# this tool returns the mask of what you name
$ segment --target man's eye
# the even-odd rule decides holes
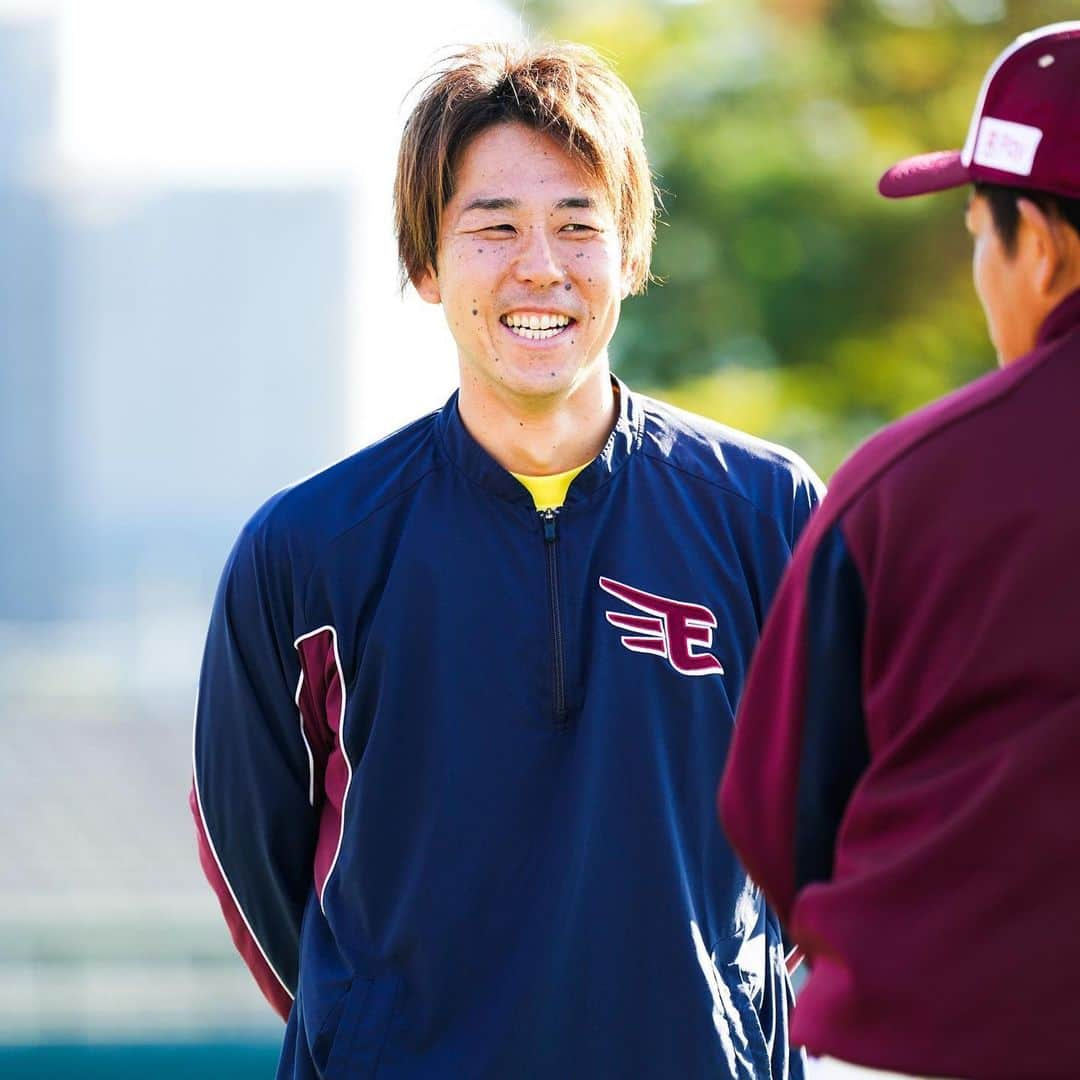
[[[511,234],[515,231],[513,225],[506,223],[485,226],[479,231],[489,233],[494,232],[507,234]]]
[[[582,234],[594,232],[597,230],[592,226],[584,223],[576,222],[571,222],[563,226],[563,232],[580,233]]]

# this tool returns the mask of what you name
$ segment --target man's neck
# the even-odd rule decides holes
[[[502,394],[467,378],[463,379],[459,396],[459,409],[462,420],[470,433],[498,463],[511,472],[529,476],[545,476],[564,472],[592,461],[603,448],[617,419],[618,405],[609,371],[605,365],[564,397],[538,398]]]

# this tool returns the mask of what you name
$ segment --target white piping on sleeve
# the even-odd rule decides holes
[[[304,728],[304,719],[300,704],[300,700],[304,679],[303,661],[301,656],[300,661],[300,670],[294,700],[299,714],[300,726],[300,731],[307,755],[309,767],[309,805],[315,807],[315,770],[313,753]],[[297,645],[303,639],[297,639]]]

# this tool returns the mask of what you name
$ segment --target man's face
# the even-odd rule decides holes
[[[1007,251],[994,225],[990,207],[984,195],[973,194],[967,208],[965,223],[974,240],[973,273],[975,288],[985,313],[991,340],[997,352],[1000,366],[1004,366],[1026,354],[1034,347],[1042,316],[1034,291],[1022,243],[1012,255]]]
[[[458,349],[462,385],[496,400],[521,402],[563,399],[591,378],[607,379],[607,347],[618,320],[621,299],[628,291],[613,212],[600,190],[552,137],[513,122],[487,128],[467,146],[456,169],[454,195],[444,209],[437,262],[414,284],[428,302],[441,304]]]

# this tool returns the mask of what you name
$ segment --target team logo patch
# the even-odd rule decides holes
[[[711,647],[717,620],[711,610],[702,605],[674,600],[647,592],[605,577],[599,577],[599,584],[603,590],[648,615],[634,615],[610,610],[605,612],[606,621],[619,629],[631,632],[620,637],[621,644],[632,652],[648,653],[665,658],[676,671],[683,675],[696,676],[723,674],[722,664],[711,652],[703,651]]]
[[[974,162],[983,166],[1019,175],[1030,176],[1036,153],[1043,136],[1043,130],[1032,126],[985,116],[981,122],[973,155]]]

